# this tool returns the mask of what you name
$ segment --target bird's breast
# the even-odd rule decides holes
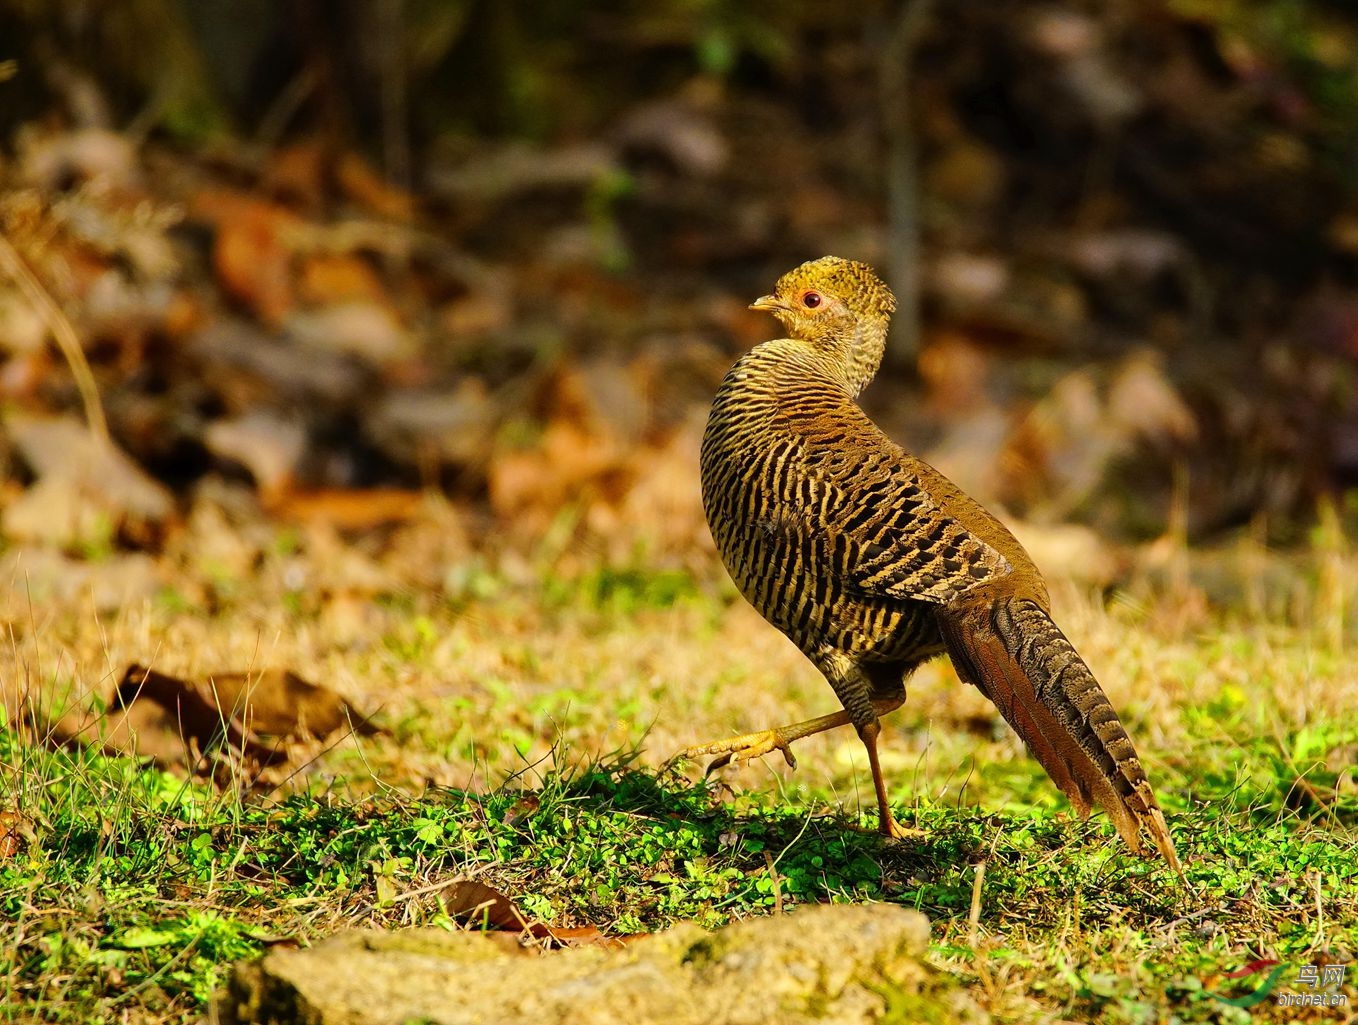
[[[829,648],[891,661],[941,651],[941,641],[930,610],[924,604],[858,594],[847,583],[851,549],[847,536],[827,529],[828,490],[818,477],[807,470],[804,440],[788,423],[789,392],[739,364],[725,378],[709,417],[701,449],[701,477],[705,512],[717,548],[734,582],[751,605],[809,655]],[[820,401],[834,401],[833,392]]]

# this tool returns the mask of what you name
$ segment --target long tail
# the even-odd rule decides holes
[[[1126,843],[1138,854],[1144,854],[1143,829],[1170,867],[1182,877],[1183,873],[1165,819],[1131,741],[1112,705],[1081,657],[1042,607],[1028,599],[1002,598],[960,603],[941,611],[939,619],[946,646],[960,676],[990,698],[1083,817],[1095,802],[1107,812]]]

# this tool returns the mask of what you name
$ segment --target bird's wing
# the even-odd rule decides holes
[[[946,604],[974,586],[1006,576],[1012,568],[1004,556],[940,508],[908,466],[906,454],[875,427],[864,413],[853,408],[835,416],[818,418],[812,430],[798,431],[800,464],[808,492],[799,498],[811,529],[823,532],[844,584],[861,594]]]

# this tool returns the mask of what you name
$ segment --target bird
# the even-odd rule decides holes
[[[1005,525],[945,476],[889,438],[855,401],[881,366],[895,298],[870,265],[829,255],[789,270],[750,309],[773,313],[788,335],[759,344],[738,359],[723,378],[713,402],[699,451],[703,506],[717,549],[738,589],[765,619],[784,633],[826,678],[842,706],[837,712],[684,750],[676,758],[715,756],[707,771],[777,751],[794,767],[793,741],[851,723],[867,752],[882,834],[899,839],[913,834],[894,819],[877,751],[882,716],[904,704],[907,678],[923,662],[947,653],[960,679],[978,688],[996,707],[1082,817],[1100,805],[1132,852],[1148,857],[1147,837],[1172,870],[1184,875],[1164,815],[1127,731],[1094,675],[1052,618],[1047,584],[1025,549]]]

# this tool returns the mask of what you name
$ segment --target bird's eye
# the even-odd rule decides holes
[[[823,300],[821,294],[815,291],[807,291],[801,298],[802,305],[809,309],[815,309],[819,307]]]

